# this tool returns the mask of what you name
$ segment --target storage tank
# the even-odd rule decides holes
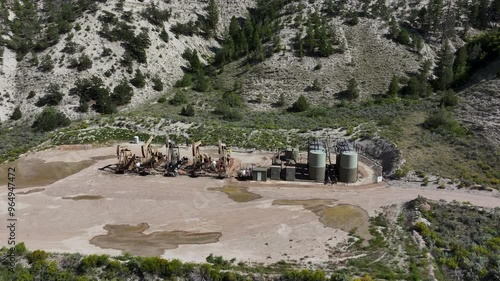
[[[341,153],[340,158],[339,177],[339,181],[343,182],[352,183],[357,181],[358,156],[357,152],[353,151],[347,151]]]
[[[308,152],[308,162],[310,162],[311,156],[311,152],[314,151],[321,151],[326,152],[326,149],[324,143],[319,141],[312,141],[309,143]]]
[[[314,180],[321,182],[325,181],[326,161],[326,154],[324,151],[318,150],[312,150],[314,151],[310,151],[309,166],[309,179]]]
[[[138,136],[134,136],[133,139],[133,143],[135,144],[139,144],[139,137]]]

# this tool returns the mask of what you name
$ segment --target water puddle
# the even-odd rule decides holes
[[[62,199],[69,199],[77,201],[82,200],[96,200],[103,199],[103,197],[99,195],[76,195],[78,196],[68,197],[62,197]]]
[[[256,200],[262,198],[260,195],[255,193],[249,192],[247,187],[231,186],[225,186],[221,188],[208,188],[208,190],[213,191],[219,191],[224,193],[232,200],[236,202],[242,203],[251,201]]]
[[[332,204],[337,200],[331,199],[311,199],[309,200],[274,200],[272,204],[275,205],[302,205],[304,208],[313,212],[319,217],[319,221],[326,226],[333,228],[340,229],[344,231],[349,232],[355,229],[355,233],[365,239],[369,239],[371,236],[369,232],[369,215],[365,210],[357,206],[344,204],[333,206],[327,206]]]
[[[32,159],[20,159],[10,163],[0,165],[0,175],[6,175],[10,166],[15,168],[15,179],[16,189],[19,189],[31,187],[36,187],[48,185],[78,172],[90,166],[96,162],[93,160],[87,160],[76,162],[64,162],[60,161],[54,162],[46,162],[43,160],[34,158]],[[7,177],[0,177],[0,185],[7,185]]]
[[[137,225],[105,225],[103,228],[109,232],[105,235],[97,236],[91,239],[90,243],[101,248],[121,250],[134,255],[151,256],[159,256],[163,254],[165,250],[177,248],[180,244],[199,244],[216,243],[223,234],[219,232],[211,232],[201,233],[182,231],[177,230],[173,231],[160,231],[147,234],[142,233],[149,228],[148,224],[144,222]]]

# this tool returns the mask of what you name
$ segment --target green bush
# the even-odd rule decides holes
[[[450,89],[451,90],[444,91],[444,92],[441,98],[440,103],[442,106],[449,107],[453,107],[457,105],[458,103],[458,97],[454,91]]]
[[[134,93],[132,87],[127,84],[129,83],[125,80],[122,80],[121,83],[114,87],[113,92],[114,93],[110,96],[114,104],[118,105],[124,105],[130,102],[131,99]]]
[[[135,74],[135,75],[130,81],[130,82],[134,87],[139,88],[143,88],[145,85],[145,77],[140,70],[141,69],[136,69]]]
[[[188,98],[185,92],[183,91],[177,91],[173,97],[169,101],[170,104],[175,106],[188,103]]]
[[[296,102],[294,102],[290,108],[288,110],[291,112],[301,112],[305,111],[309,109],[309,104],[306,99],[303,95],[300,95]]]
[[[164,87],[164,85],[161,79],[157,76],[152,79],[153,85],[152,89],[153,88],[156,91],[162,91]]]
[[[35,97],[36,93],[34,91],[30,91],[28,94],[27,99],[31,99],[31,98]]]
[[[83,54],[79,57],[78,62],[78,63],[76,67],[78,71],[82,71],[93,68],[92,67],[92,61],[87,55]]]
[[[157,26],[163,26],[163,21],[168,21],[171,15],[171,10],[162,10],[157,7],[155,3],[150,3],[147,8],[142,11],[141,15],[150,23]]]
[[[35,250],[27,255],[26,257],[28,261],[30,264],[34,263],[38,261],[42,261],[47,259],[48,258],[48,254],[45,251],[41,250]]]
[[[423,123],[423,127],[437,133],[445,135],[448,134],[452,134],[458,136],[464,136],[469,132],[463,127],[453,118],[452,114],[444,109],[442,109],[429,116]]]
[[[54,63],[53,62],[50,55],[47,55],[43,57],[38,68],[40,71],[44,72],[48,72],[52,71],[54,67]]]
[[[165,96],[163,96],[159,98],[157,102],[160,103],[165,103],[167,100]]]
[[[51,131],[57,128],[67,126],[71,123],[68,117],[63,113],[59,111],[52,107],[46,107],[37,117],[35,121],[33,122],[32,127],[35,131],[40,132],[44,132]]]
[[[183,77],[175,83],[174,87],[189,87],[193,85],[193,78],[191,74],[187,73],[185,73]]]
[[[22,114],[19,106],[16,106],[11,116],[10,117],[11,120],[18,120],[22,118]]]
[[[59,85],[55,83],[50,83],[46,91],[48,93],[44,96],[39,98],[37,102],[35,104],[36,106],[41,107],[46,105],[53,106],[59,105],[63,98],[63,95],[60,90],[60,86]]]
[[[188,105],[185,107],[183,107],[180,113],[180,115],[185,116],[186,116],[190,117],[195,115],[195,113],[194,109],[192,105]]]

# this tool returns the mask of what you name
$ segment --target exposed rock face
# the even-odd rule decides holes
[[[379,162],[382,167],[384,175],[390,175],[400,166],[402,159],[401,153],[395,144],[386,140],[378,138],[372,138],[374,139],[362,140],[356,142],[357,147],[365,154],[371,158]]]
[[[484,81],[461,92],[460,95],[463,100],[457,110],[458,119],[476,134],[478,134],[497,146],[500,145],[500,79],[494,77],[494,79]]]

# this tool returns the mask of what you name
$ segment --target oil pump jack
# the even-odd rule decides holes
[[[178,170],[180,167],[182,163],[180,156],[179,146],[173,142],[171,140],[167,139],[166,144],[166,148],[167,152],[165,162],[165,176],[170,176],[174,177],[178,175]]]
[[[217,161],[216,166],[216,172],[220,178],[224,178],[228,177],[228,172],[230,160],[230,155],[227,148],[226,144],[219,140],[218,145],[219,160]]]
[[[209,166],[211,161],[211,159],[206,153],[202,154],[201,155],[199,146],[200,147],[202,143],[203,142],[199,141],[192,144],[192,148],[193,162],[191,171],[190,176],[195,177],[205,174],[205,172]]]

